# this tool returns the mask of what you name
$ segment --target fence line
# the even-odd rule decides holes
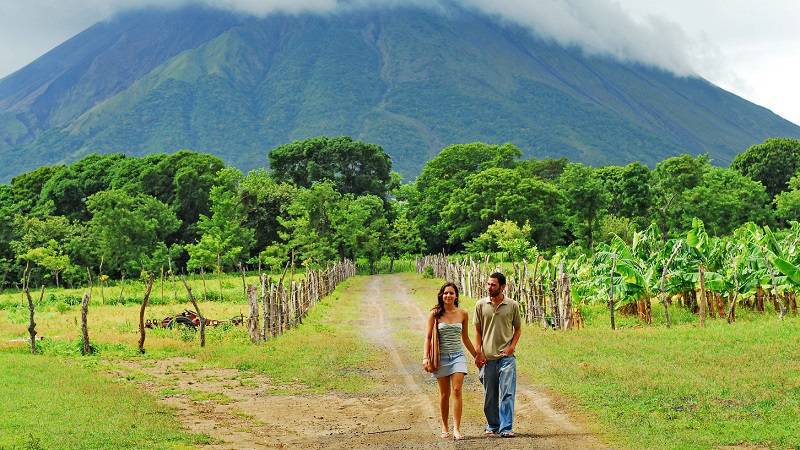
[[[356,274],[356,266],[351,260],[344,260],[321,270],[311,270],[307,271],[303,280],[298,282],[293,280],[287,283],[281,280],[275,282],[268,276],[263,273],[260,277],[260,289],[251,284],[247,287],[250,315],[247,319],[248,328],[252,342],[278,336],[287,330],[300,324],[311,308],[334,290],[339,283]],[[259,328],[259,322],[263,320],[263,324]],[[259,318],[259,302],[261,311]]]
[[[514,272],[505,274],[507,279],[506,294],[519,303],[522,316],[527,324],[538,322],[544,327],[550,327],[558,329],[566,329],[576,325],[571,299],[571,286],[569,274],[564,271],[563,262],[554,276],[540,270],[541,259],[537,259],[532,265],[525,261],[521,264],[514,263]],[[423,274],[428,266],[435,276],[455,283],[464,295],[474,298],[484,297],[485,283],[491,273],[497,271],[497,267],[489,264],[488,256],[484,261],[476,261],[471,258],[458,261],[450,261],[445,254],[421,256],[416,259],[416,271]]]

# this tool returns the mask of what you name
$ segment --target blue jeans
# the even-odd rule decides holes
[[[490,360],[481,368],[479,374],[484,390],[484,413],[487,420],[487,430],[496,433],[510,432],[513,428],[513,422],[516,382],[516,359],[512,356],[506,356],[496,360]]]

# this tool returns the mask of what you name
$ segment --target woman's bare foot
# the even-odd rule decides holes
[[[448,431],[446,430],[444,431],[442,431],[440,437],[443,439],[449,439],[450,437],[450,435]]]
[[[453,435],[455,440],[461,440],[463,439],[463,435],[461,434],[460,430],[454,430]]]

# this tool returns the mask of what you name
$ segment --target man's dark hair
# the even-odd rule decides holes
[[[490,278],[495,278],[499,283],[502,286],[506,285],[506,278],[504,274],[499,272],[495,272],[490,275]]]

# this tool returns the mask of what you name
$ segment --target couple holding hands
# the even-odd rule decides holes
[[[475,359],[484,393],[484,412],[487,424],[484,434],[505,437],[513,437],[513,418],[516,383],[516,361],[513,352],[521,334],[521,320],[518,303],[505,296],[506,278],[502,273],[496,272],[490,275],[486,284],[488,296],[478,301],[475,306],[475,347],[468,335],[468,313],[459,307],[459,289],[453,282],[445,283],[438,292],[438,301],[428,318],[424,352],[423,367],[437,378],[440,395],[442,438],[450,438],[448,422],[450,397],[451,391],[454,399],[454,421],[453,438],[459,440],[463,438],[460,428],[462,409],[462,390],[464,377],[467,372],[467,362],[462,344]],[[437,352],[431,352],[433,345],[438,345],[438,358],[428,356]]]

